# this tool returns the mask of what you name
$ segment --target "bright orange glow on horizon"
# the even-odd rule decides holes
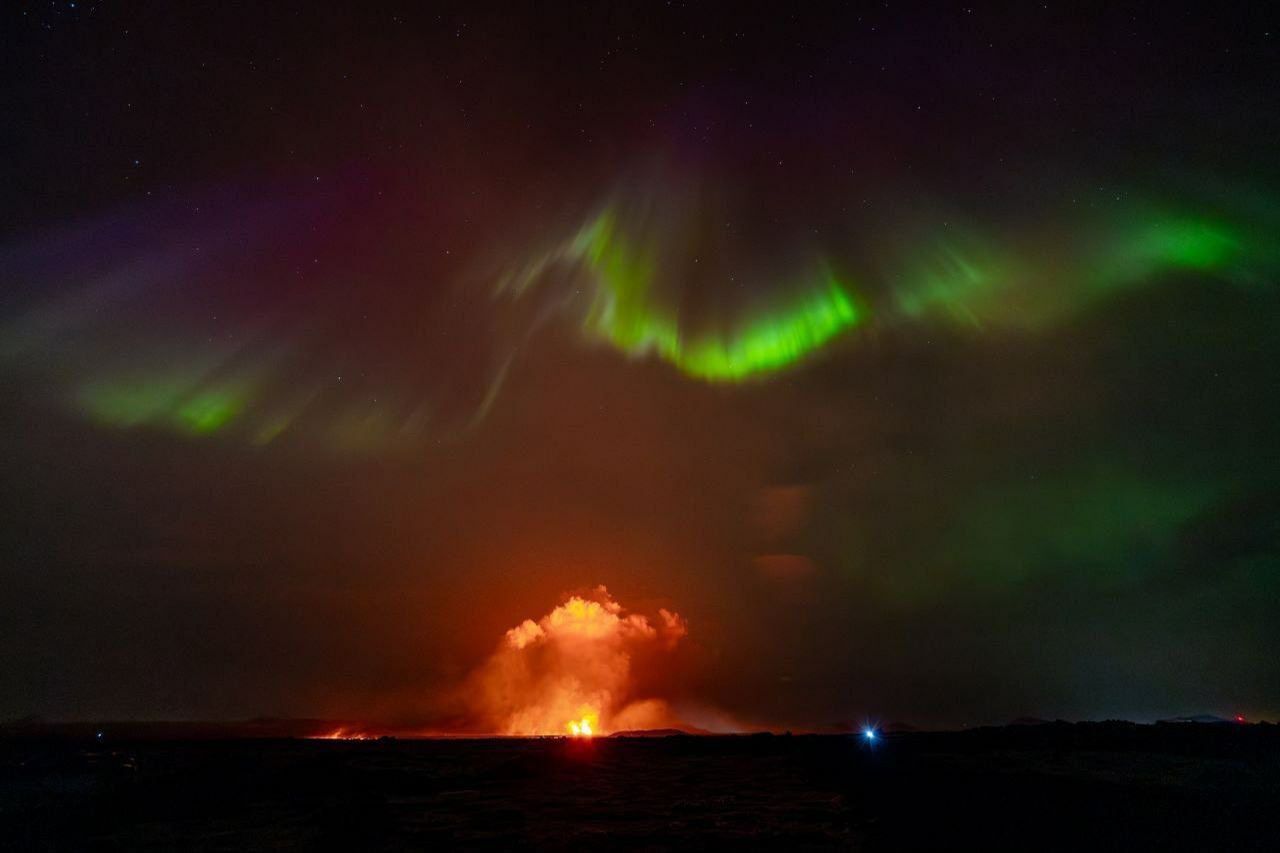
[[[323,734],[309,736],[308,739],[331,740],[354,740],[361,741],[374,739],[374,736],[361,731],[344,727],[339,727],[331,731]]]

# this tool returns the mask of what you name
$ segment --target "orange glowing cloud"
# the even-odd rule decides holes
[[[496,733],[512,735],[558,735],[591,736],[623,729],[679,726],[679,722],[666,701],[656,694],[660,687],[651,674],[662,670],[662,659],[670,656],[687,632],[687,622],[676,613],[660,608],[654,621],[641,614],[629,614],[601,585],[589,594],[571,596],[539,620],[528,619],[507,631],[497,649],[470,679],[465,698],[477,726]],[[637,668],[641,660],[649,677],[641,678]]]

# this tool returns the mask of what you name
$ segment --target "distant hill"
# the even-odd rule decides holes
[[[1009,726],[1030,726],[1047,725],[1050,721],[1039,718],[1023,716],[1016,718],[1008,723]]]
[[[614,738],[650,738],[681,737],[696,734],[707,734],[707,732],[686,731],[674,728],[660,728],[654,729],[625,730],[612,733],[609,737]]]
[[[262,718],[240,721],[111,721],[52,722],[33,717],[0,723],[0,737],[44,737],[104,740],[201,740],[311,738],[361,731],[359,724],[317,719],[288,719]]]
[[[1234,721],[1211,714],[1196,714],[1198,715],[1181,716],[1157,721],[1160,723],[1191,723],[1214,724],[1228,724]]]

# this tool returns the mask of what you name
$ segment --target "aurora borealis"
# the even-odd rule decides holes
[[[643,662],[644,691],[604,678],[602,690],[652,701],[694,726],[832,727],[866,717],[952,726],[1030,716],[1150,718],[1202,712],[1279,715],[1280,421],[1280,177],[1276,13],[1223,14],[879,5],[834,11],[723,12],[694,5],[509,11],[462,4],[341,11],[287,3],[264,10],[89,4],[7,11],[6,139],[0,266],[1,507],[0,717],[243,719],[267,714],[473,729],[454,699],[512,626],[589,598],[688,621],[678,649]],[[538,711],[502,695],[506,717]]]
[[[668,258],[660,246],[648,247],[622,230],[613,211],[606,210],[575,235],[568,245],[551,253],[559,262],[580,265],[594,294],[582,323],[583,331],[632,356],[654,353],[689,376],[712,381],[731,381],[784,368],[823,346],[861,319],[853,296],[827,269],[812,277],[817,282],[783,308],[748,321],[747,325],[722,335],[704,333],[691,335],[681,324],[678,309],[666,304],[659,294],[659,283],[679,280],[678,268],[697,261],[687,257]],[[526,285],[535,276],[527,272],[518,278]],[[543,273],[547,263],[540,259],[533,269]]]
[[[1079,310],[1098,298],[1186,270],[1200,271],[1223,281],[1267,281],[1276,274],[1275,257],[1263,236],[1247,242],[1241,230],[1214,220],[1174,216],[1146,210],[1128,210],[1122,223],[1078,224],[1066,223],[1066,239],[1080,243],[1073,253],[1047,256],[1036,244],[1004,247],[994,261],[987,252],[967,249],[947,236],[949,222],[934,227],[916,240],[902,243],[899,252],[845,257],[843,267],[879,270],[878,275],[858,278],[867,284],[862,295],[836,277],[825,260],[810,261],[811,271],[793,273],[788,280],[805,282],[801,286],[774,285],[782,305],[722,320],[728,331],[689,329],[681,322],[680,295],[704,288],[707,277],[696,272],[700,251],[679,233],[637,235],[623,227],[613,209],[605,209],[562,246],[540,255],[513,279],[519,292],[554,269],[593,292],[581,323],[584,333],[632,356],[656,355],[690,377],[715,382],[740,381],[791,366],[858,326],[869,323],[924,323],[940,317],[980,327],[990,321],[1030,327]],[[875,294],[871,315],[863,302]],[[750,270],[756,258],[738,259]]]

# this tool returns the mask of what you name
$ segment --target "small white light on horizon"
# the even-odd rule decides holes
[[[877,734],[874,728],[866,727],[863,731],[863,736],[868,742],[872,742],[876,740]]]

